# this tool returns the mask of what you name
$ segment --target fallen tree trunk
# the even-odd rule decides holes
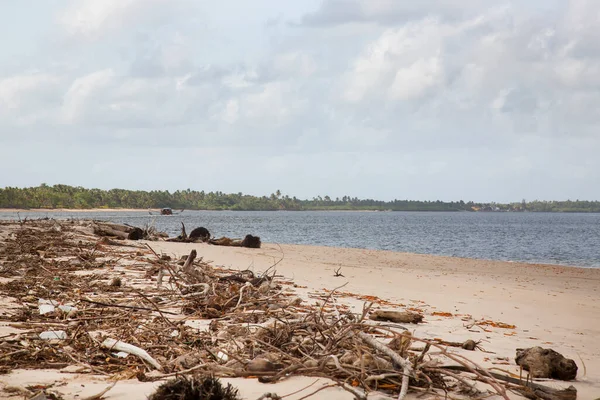
[[[95,221],[93,227],[94,234],[104,237],[116,237],[121,239],[138,240],[145,239],[152,240],[156,240],[156,238],[161,236],[161,234],[157,232],[152,228],[147,228],[144,230],[140,228],[127,225],[122,225],[118,224]]]
[[[251,235],[246,235],[244,239],[232,239],[227,237],[223,237],[216,239],[212,239],[207,242],[210,244],[221,246],[239,247],[256,248],[261,248],[261,242],[260,237]]]
[[[123,239],[129,239],[129,232],[122,230],[118,230],[111,227],[107,225],[101,224],[103,225],[95,225],[93,229],[95,234],[99,236],[103,236],[116,237]]]

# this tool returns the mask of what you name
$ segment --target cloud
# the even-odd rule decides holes
[[[60,93],[61,87],[64,83],[64,78],[58,75],[40,72],[16,75],[4,78],[0,78],[0,123],[13,124],[20,126],[34,124],[52,118],[52,112],[59,106],[57,96]]]
[[[107,33],[118,33],[119,30],[135,22],[140,22],[140,17],[144,17],[148,11],[157,6],[165,4],[167,0],[104,0],[100,1],[90,0],[71,0],[67,8],[58,14],[58,21],[68,35],[86,40],[95,40],[100,38]]]
[[[353,23],[373,23],[383,25],[395,25],[428,17],[434,17],[452,21],[475,15],[486,5],[488,7],[499,4],[497,2],[468,0],[423,0],[411,2],[403,2],[392,0],[379,0],[375,1],[365,0],[324,0],[316,11],[310,12],[304,15],[301,20],[302,25],[317,27],[329,27],[337,25]]]
[[[98,99],[94,97],[104,88],[111,83],[115,75],[113,70],[108,69],[95,72],[85,76],[75,79],[70,87],[64,96],[63,105],[63,119],[65,123],[70,124],[77,123],[87,115],[90,106],[98,107]]]

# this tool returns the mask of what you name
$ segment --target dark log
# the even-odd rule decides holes
[[[128,239],[131,240],[140,240],[144,238],[144,232],[141,228],[135,227],[134,227],[128,235]]]
[[[420,323],[423,319],[423,315],[414,312],[406,311],[376,310],[370,314],[370,319],[378,321],[388,321],[396,323]]]
[[[205,242],[209,240],[211,235],[207,228],[202,227],[198,227],[193,230],[189,235],[189,239],[195,241],[199,240],[203,242]]]
[[[241,247],[254,248],[260,248],[261,246],[261,242],[260,237],[248,234],[245,237],[242,241],[240,245]]]

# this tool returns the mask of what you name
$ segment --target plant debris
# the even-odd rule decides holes
[[[225,388],[218,379],[213,377],[203,378],[193,377],[189,378],[182,376],[175,379],[169,380],[158,387],[156,391],[149,396],[148,400],[239,400],[238,391],[229,384]]]
[[[492,393],[508,400],[508,392],[530,390],[526,382],[506,380],[504,375],[494,374],[449,349],[444,343],[415,337],[402,327],[378,321],[423,322],[423,315],[406,309],[370,312],[375,296],[360,296],[365,302],[361,313],[353,313],[336,298],[353,295],[333,289],[310,305],[295,293],[293,281],[277,276],[275,265],[262,273],[216,267],[205,261],[193,250],[180,264],[156,253],[151,246],[122,241],[106,242],[106,231],[119,229],[92,221],[29,220],[24,222],[0,222],[1,293],[11,299],[10,307],[0,320],[18,332],[0,337],[0,370],[8,372],[15,369],[62,368],[75,365],[80,367],[78,372],[109,376],[116,380],[133,378],[148,382],[178,376],[160,387],[149,399],[236,399],[237,393],[231,386],[221,387],[218,377],[251,377],[268,384],[296,375],[329,378],[359,399],[366,399],[367,393],[377,391],[402,398],[409,391],[441,396],[453,393],[482,398]],[[246,238],[246,243],[260,246],[260,238]],[[459,346],[475,350],[477,342],[469,343]],[[414,350],[411,344],[423,344],[423,348]],[[385,306],[401,307],[382,301]]]

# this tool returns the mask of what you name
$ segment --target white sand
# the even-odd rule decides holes
[[[196,248],[199,256],[217,265],[238,269],[252,268],[257,272],[263,271],[284,257],[277,267],[278,273],[293,279],[297,285],[307,286],[299,292],[329,290],[348,282],[341,291],[364,295],[373,295],[385,300],[422,310],[426,316],[424,324],[410,326],[417,336],[427,338],[442,338],[449,341],[482,340],[483,347],[490,353],[458,351],[487,367],[498,367],[519,374],[514,362],[515,348],[536,346],[549,347],[576,361],[580,367],[577,382],[544,382],[549,386],[560,388],[573,384],[578,390],[578,399],[594,399],[600,396],[600,270],[452,258],[379,251],[305,246],[264,244],[262,249],[249,249],[160,242],[149,242],[154,250],[178,257]],[[20,386],[60,381],[65,385],[56,387],[70,399],[80,398],[97,393],[107,386],[106,382],[88,375],[63,374],[58,371],[17,371],[0,377],[0,383]],[[316,379],[297,377],[272,385],[263,385],[252,379],[226,379],[239,388],[244,398],[254,399],[264,392],[275,392],[282,396],[309,384]],[[142,383],[132,380],[119,382],[104,398],[129,400],[144,399],[158,383]],[[312,398],[351,399],[352,395],[338,388],[330,388]],[[515,329],[470,325],[483,319],[515,325]],[[309,389],[286,399],[297,399],[320,387],[327,380],[321,380]],[[351,296],[343,299],[359,311],[363,301]],[[433,316],[432,312],[451,312],[453,317]],[[342,277],[334,277],[334,271],[341,267]],[[581,359],[587,368],[585,375]]]

